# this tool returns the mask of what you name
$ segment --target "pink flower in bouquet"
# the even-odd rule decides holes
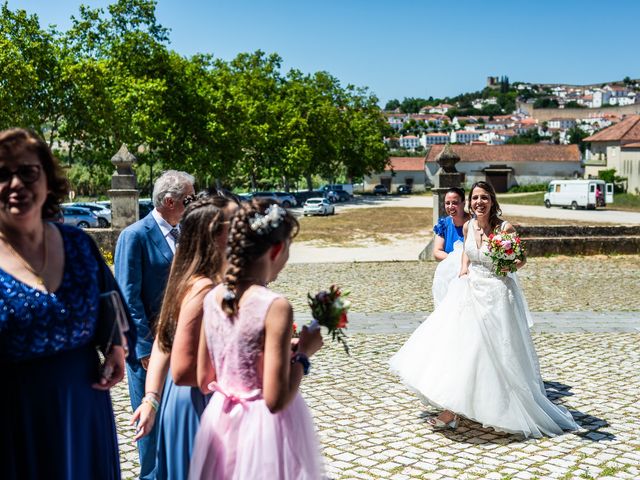
[[[525,249],[516,233],[509,233],[504,231],[494,234],[490,234],[486,254],[491,258],[494,266],[494,272],[500,276],[506,276],[508,272],[516,272],[516,261],[525,259]]]

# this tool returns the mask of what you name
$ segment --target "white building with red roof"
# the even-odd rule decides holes
[[[617,174],[627,178],[627,190],[632,193],[640,194],[640,115],[630,115],[620,122],[584,139],[590,145],[585,156],[585,175],[597,177],[599,170],[615,169]]]
[[[371,191],[375,185],[381,184],[385,186],[389,192],[397,192],[398,187],[402,185],[407,185],[411,187],[413,192],[424,192],[426,188],[427,179],[425,167],[425,158],[421,156],[419,157],[390,157],[388,165],[383,172],[375,173],[364,177],[364,191]]]

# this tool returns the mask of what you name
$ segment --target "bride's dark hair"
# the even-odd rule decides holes
[[[491,199],[491,206],[489,214],[489,223],[493,229],[502,222],[501,216],[502,212],[498,202],[495,190],[493,186],[487,182],[483,181],[478,181],[473,184],[469,192],[468,203],[470,212],[475,215],[471,201],[473,194],[474,188],[480,188],[486,191],[489,195]]]

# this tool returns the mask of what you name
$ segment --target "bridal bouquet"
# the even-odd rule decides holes
[[[524,260],[525,256],[525,250],[520,238],[517,234],[503,231],[490,234],[488,238],[488,250],[486,253],[492,260],[496,275],[505,276],[510,272],[516,272],[515,262],[518,260]],[[508,273],[502,269],[509,268]]]
[[[343,291],[335,285],[332,285],[328,291],[321,291],[315,295],[308,294],[308,301],[311,311],[314,320],[310,323],[310,328],[326,327],[331,335],[333,340],[342,344],[347,354],[349,354],[349,348],[345,339],[346,335],[344,331],[348,325],[347,312],[351,304],[345,297],[349,295],[349,292]]]

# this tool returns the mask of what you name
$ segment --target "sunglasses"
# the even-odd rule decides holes
[[[183,199],[183,203],[184,207],[188,206],[191,203],[196,200],[196,196],[192,194],[190,195],[186,195]]]
[[[16,174],[23,184],[30,184],[36,182],[40,178],[41,166],[33,164],[35,165],[21,165],[13,170],[5,166],[0,168],[0,184],[9,183]]]

